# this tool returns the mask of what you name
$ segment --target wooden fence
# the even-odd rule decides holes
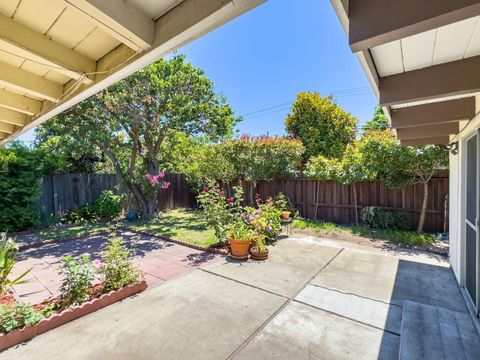
[[[45,214],[51,214],[60,215],[70,209],[87,204],[91,204],[104,190],[112,190],[117,193],[124,193],[128,194],[128,190],[121,182],[120,176],[112,174],[56,174],[44,178],[42,185],[42,192],[39,203],[42,207]],[[169,209],[191,207],[195,206],[195,199],[185,178],[182,174],[167,174],[165,180],[171,183],[169,189],[161,191],[158,200],[158,209]],[[128,200],[125,207],[129,207]]]
[[[302,178],[290,180],[276,180],[269,182],[262,182],[257,185],[257,192],[263,198],[273,196],[279,192],[283,192],[287,195],[303,217],[311,219],[318,219],[343,224],[355,222],[353,191],[351,185],[343,185],[333,181],[319,181]],[[414,229],[419,219],[421,206],[423,198],[423,185],[419,184],[411,186],[401,190],[392,190],[378,182],[357,183],[357,203],[358,209],[368,206],[375,206],[390,210],[404,212],[408,216],[411,228]],[[449,189],[449,177],[436,177],[429,182],[429,195],[424,230],[428,232],[444,232],[444,222],[448,227],[448,221],[445,217],[445,207]]]
[[[304,218],[324,220],[342,224],[355,223],[352,186],[344,185],[331,181],[317,181],[300,177],[296,179],[280,179],[268,182],[260,182],[255,190],[264,199],[270,196],[274,196],[279,192],[285,193],[291,200]],[[127,193],[125,187],[121,185],[120,176],[105,174],[62,174],[45,177],[43,181],[43,190],[40,202],[46,214],[60,214],[74,207],[93,202],[103,190],[111,189],[119,193]],[[402,190],[392,190],[377,182],[357,183],[358,209],[368,206],[377,206],[385,209],[404,212],[408,215],[412,230],[418,222],[423,195],[423,188],[420,184],[408,187]],[[432,179],[429,185],[429,197],[424,231],[435,232],[444,231],[445,215],[445,203],[449,188],[448,177],[440,176]],[[192,207],[196,206],[195,196],[192,192],[183,174],[168,174],[165,179],[171,182],[170,188],[160,193],[157,205],[159,209],[168,209]],[[249,190],[247,185],[245,193],[248,198]]]

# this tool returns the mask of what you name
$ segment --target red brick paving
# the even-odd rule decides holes
[[[91,255],[92,260],[99,258],[104,245],[109,239],[104,236],[94,236],[86,239],[74,240],[43,246],[39,248],[25,250],[20,252],[12,276],[18,275],[29,268],[33,268],[26,277],[27,283],[14,286],[14,295],[18,300],[35,304],[53,296],[58,296],[62,278],[58,271],[62,256],[71,255],[76,257],[86,253]],[[151,237],[125,232],[124,237],[134,252],[133,262],[144,272],[147,283],[151,286],[174,278],[199,266],[218,260],[221,256],[175,244]]]

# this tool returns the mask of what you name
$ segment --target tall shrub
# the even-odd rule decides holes
[[[48,154],[40,150],[32,150],[18,143],[14,143],[9,148],[0,148],[0,231],[17,231],[26,229],[34,224],[35,214],[37,210],[35,206],[41,191],[41,180],[44,175],[52,172],[55,168],[55,158],[54,154]]]

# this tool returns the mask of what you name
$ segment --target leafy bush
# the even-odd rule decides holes
[[[97,198],[93,204],[93,209],[96,214],[101,218],[108,218],[115,217],[119,215],[122,209],[122,205],[123,197],[120,195],[116,195],[113,191],[109,190],[104,190],[98,198]]]
[[[273,204],[278,210],[283,211],[287,211],[291,212],[292,215],[296,215],[298,212],[291,202],[289,198],[284,194],[280,191],[273,199]]]
[[[268,202],[263,204],[258,205],[258,208],[247,207],[242,215],[243,220],[249,225],[256,236],[264,240],[275,241],[281,230],[281,211],[274,206],[272,202]]]
[[[62,257],[63,263],[60,267],[60,273],[65,277],[61,286],[61,297],[65,306],[78,305],[89,299],[91,286],[97,271],[94,265],[91,263],[89,255],[82,255],[79,259],[75,259],[71,256]]]
[[[217,238],[221,242],[226,242],[227,238],[227,226],[235,220],[235,216],[240,214],[241,210],[241,203],[243,200],[243,190],[242,186],[234,187],[234,197],[227,197],[217,184],[213,181],[209,181],[197,198],[203,210],[204,219],[209,227],[213,229]]]
[[[92,206],[87,204],[83,206],[72,209],[66,212],[63,217],[62,220],[63,223],[72,224],[76,224],[80,225],[97,221],[98,217]]]
[[[4,294],[8,291],[11,286],[26,282],[22,280],[30,271],[30,269],[13,279],[9,278],[11,272],[15,263],[18,252],[18,245],[16,245],[12,239],[8,238],[5,233],[0,235],[0,295]]]
[[[30,304],[15,302],[12,308],[4,304],[0,306],[0,332],[7,333],[25,326],[34,325],[38,323],[43,317],[43,316],[40,312],[36,312]]]
[[[403,213],[385,210],[377,207],[367,207],[362,209],[361,216],[362,221],[369,226],[373,228],[382,229],[405,230],[409,229],[409,224],[407,216]]]
[[[117,290],[133,283],[138,282],[141,276],[141,272],[133,264],[130,259],[131,251],[126,247],[124,239],[120,238],[113,238],[106,247],[102,255],[103,263],[98,263],[105,278],[105,291]]]
[[[7,148],[0,148],[0,231],[18,231],[27,229],[33,225],[36,211],[35,204],[40,194],[41,188],[41,180],[44,175],[52,172],[55,167],[55,156],[49,155],[48,157],[44,152],[37,150],[32,150],[17,143],[15,143]]]

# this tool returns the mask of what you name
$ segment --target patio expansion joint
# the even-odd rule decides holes
[[[305,282],[303,283],[301,287],[294,295],[290,297],[286,297],[264,289],[237,281],[248,286],[262,290],[276,295],[281,296],[287,300],[273,313],[261,324],[260,324],[254,332],[244,340],[245,341],[227,357],[226,360],[232,359],[242,351],[263,329],[285,308],[294,301],[295,297],[299,295],[316,276],[327,267],[333,261],[337,258],[344,249],[345,248],[340,248],[326,263]],[[203,269],[200,270],[210,273],[210,272]],[[235,281],[235,280],[225,277],[225,278],[230,280]]]

